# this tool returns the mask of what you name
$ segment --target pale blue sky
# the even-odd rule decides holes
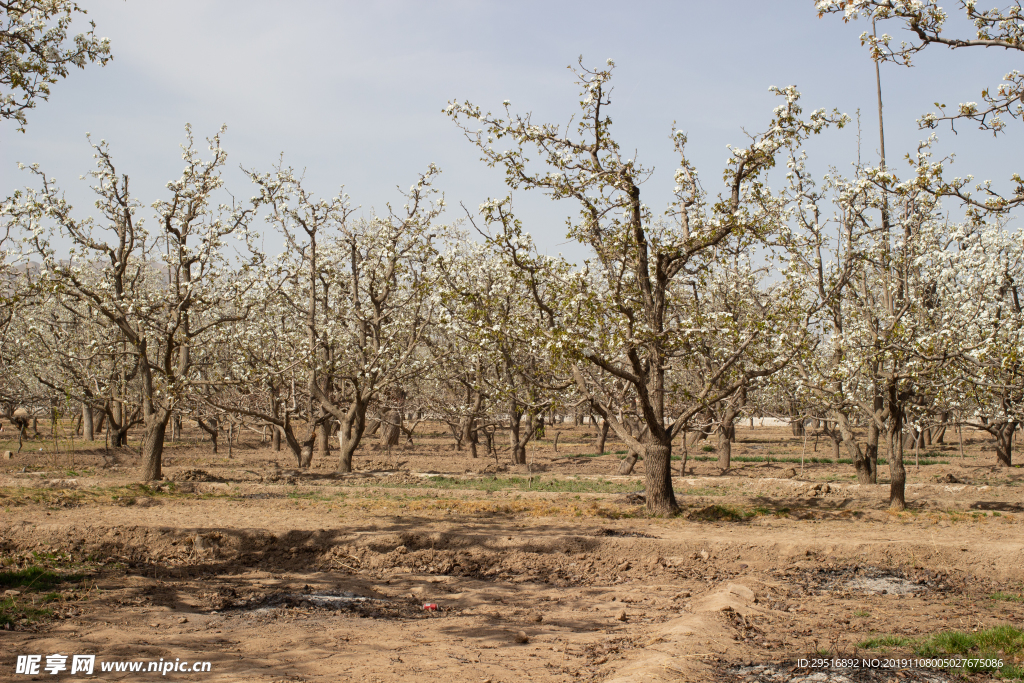
[[[342,183],[356,204],[380,209],[432,161],[444,170],[439,183],[456,218],[459,201],[476,208],[487,196],[505,195],[501,172],[487,169],[442,110],[449,98],[468,99],[490,110],[508,98],[516,111],[535,111],[535,120],[566,121],[577,108],[576,90],[567,68],[581,54],[588,65],[616,60],[612,114],[619,142],[657,172],[645,188],[645,202],[659,211],[669,199],[675,165],[668,137],[673,120],[690,135],[690,151],[707,189],[717,191],[728,143],[743,144],[743,131],[763,128],[774,105],[768,86],[798,85],[807,108],[834,107],[851,114],[861,107],[865,159],[875,158],[877,147],[873,66],[857,39],[866,23],[844,24],[837,16],[818,20],[812,1],[540,2],[342,2],[227,0],[82,0],[100,35],[110,37],[115,58],[109,66],[76,70],[29,116],[28,133],[20,134],[10,122],[0,123],[0,183],[5,194],[30,180],[14,164],[39,162],[83,211],[91,204],[78,177],[90,169],[91,157],[84,133],[108,140],[122,171],[130,174],[139,199],[146,205],[160,197],[164,183],[178,175],[184,123],[192,123],[198,137],[212,134],[224,122],[230,165],[269,170],[281,152],[320,192],[333,194]],[[920,55],[913,71],[883,64],[888,155],[892,164],[924,137],[914,120],[938,100],[948,104],[979,99],[979,91],[1019,65],[1006,53],[958,53],[935,48]],[[957,151],[956,174],[996,180],[1003,188],[1020,155],[1022,128],[1018,123],[1000,140],[961,124],[959,136],[942,130],[943,151]],[[527,228],[547,251],[564,250],[564,216],[576,210],[570,204],[554,205],[539,196],[516,201]],[[811,149],[819,169],[831,164],[844,169],[857,157],[854,128],[816,141]],[[253,194],[239,172],[228,173],[229,189],[241,198]]]

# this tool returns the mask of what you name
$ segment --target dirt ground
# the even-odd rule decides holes
[[[975,632],[1000,624],[1023,625],[1024,557],[1024,468],[996,469],[992,444],[982,432],[966,431],[963,458],[958,443],[928,446],[920,468],[908,451],[908,512],[888,513],[887,467],[878,485],[858,486],[851,465],[809,461],[831,457],[830,444],[794,438],[786,428],[740,427],[732,455],[763,460],[739,463],[723,474],[711,460],[692,461],[673,481],[684,513],[669,519],[643,515],[642,461],[629,477],[616,476],[621,452],[596,457],[594,428],[548,427],[545,439],[530,448],[528,467],[508,468],[507,453],[474,459],[429,423],[416,430],[413,444],[385,452],[370,441],[356,454],[357,473],[340,476],[328,460],[299,472],[286,452],[274,452],[253,433],[215,456],[197,432],[167,446],[164,483],[147,487],[136,483],[136,444],[116,453],[77,442],[76,451],[40,436],[0,467],[0,567],[6,573],[40,565],[68,578],[47,596],[27,585],[3,591],[12,619],[0,634],[0,680],[78,680],[82,675],[14,675],[16,655],[94,654],[98,661],[210,661],[210,673],[94,673],[91,680],[338,681],[409,681],[437,675],[453,681],[700,681],[955,680],[955,675],[928,669],[832,672],[795,667],[801,656],[867,656],[863,641],[884,636],[920,638],[945,630]],[[701,444],[689,456],[716,457]],[[907,652],[898,645],[869,655]],[[781,461],[805,454],[805,464]],[[30,612],[45,601],[48,614]]]

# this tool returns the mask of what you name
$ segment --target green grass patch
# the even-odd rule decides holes
[[[0,598],[0,629],[7,630],[13,628],[18,622],[31,623],[44,619],[52,615],[52,610],[19,600],[13,597]]]
[[[78,574],[60,575],[50,570],[37,566],[33,566],[21,570],[0,572],[0,587],[7,589],[22,589],[39,591],[52,589],[64,582],[77,582],[82,580],[85,576]]]
[[[1024,678],[1024,666],[1014,663],[1014,659],[1024,652],[1024,631],[1008,624],[994,627],[973,632],[953,631],[943,631],[924,638],[912,638],[904,636],[889,635],[872,638],[857,644],[859,648],[870,649],[909,648],[916,656],[925,658],[958,657],[973,661],[961,668],[949,669],[959,673],[995,673],[998,678],[1016,680]],[[988,666],[992,660],[1001,661],[1003,666]]]
[[[32,566],[17,570],[0,571],[0,589],[19,591],[19,594],[0,598],[0,629],[9,629],[20,623],[31,623],[49,617],[53,611],[43,606],[62,598],[62,593],[52,590],[65,584],[81,582],[85,577],[80,574],[61,574],[41,566]]]
[[[1003,666],[999,667],[985,666],[973,663],[963,668],[962,672],[996,672],[999,677],[1012,680],[1024,678],[1024,666],[1013,664],[1013,658],[1024,652],[1024,631],[1008,624],[973,632],[948,631],[935,634],[914,648],[916,654],[923,657],[933,657],[951,655],[958,655],[975,660],[1002,660]]]
[[[1024,595],[1004,592],[1003,591],[999,591],[987,597],[992,600],[1013,602],[1020,603],[1024,602]]]

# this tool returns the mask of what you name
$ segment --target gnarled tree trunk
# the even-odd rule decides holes
[[[352,459],[355,451],[358,447],[366,427],[366,403],[357,395],[354,399],[348,411],[340,421],[341,427],[338,434],[339,444],[339,460],[336,470],[341,473],[347,473],[352,471]]]
[[[162,479],[162,453],[166,429],[170,416],[170,411],[159,409],[146,416],[142,448],[143,470],[142,474],[145,481],[152,481]]]

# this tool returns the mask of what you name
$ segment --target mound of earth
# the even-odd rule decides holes
[[[221,482],[225,481],[223,478],[213,475],[202,469],[189,469],[173,474],[172,480],[178,482]]]

